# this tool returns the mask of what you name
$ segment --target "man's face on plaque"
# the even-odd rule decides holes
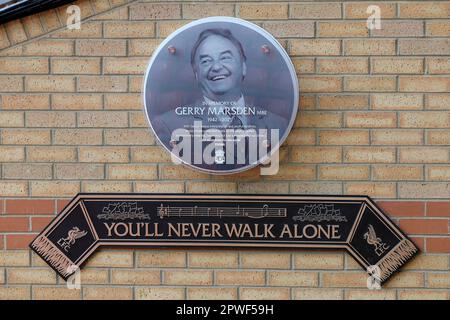
[[[196,65],[196,78],[205,96],[213,100],[219,101],[228,100],[235,100],[239,98],[241,94],[241,84],[246,71],[245,63],[234,43],[226,38],[218,35],[211,35],[202,42],[197,50],[195,59]]]

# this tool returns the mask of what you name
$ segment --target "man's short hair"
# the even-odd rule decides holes
[[[243,62],[246,61],[246,57],[243,48],[241,44],[232,34],[229,29],[217,28],[211,28],[213,29],[208,29],[201,32],[196,42],[195,43],[191,52],[191,64],[193,69],[195,70],[195,56],[199,46],[204,40],[210,36],[215,35],[221,36],[227,39],[233,43],[236,48],[237,48]]]

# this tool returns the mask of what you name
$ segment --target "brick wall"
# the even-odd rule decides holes
[[[80,31],[65,30],[65,6],[0,26],[0,298],[69,298],[168,299],[172,298],[335,299],[373,298],[400,299],[423,298],[450,299],[450,39],[450,1],[381,1],[377,2],[329,1],[227,1],[169,2],[110,0],[78,1],[84,20]],[[118,250],[104,249],[95,254],[82,270],[82,290],[68,290],[61,279],[39,258],[26,249],[28,244],[70,198],[79,192],[196,192],[310,194],[367,194],[373,197],[423,251],[380,291],[366,290],[366,275],[347,253],[332,251],[283,250],[276,251],[200,249],[178,250],[138,249]],[[143,115],[140,94],[144,71],[153,50],[171,32],[191,20],[212,15],[236,16],[255,22],[276,36],[291,56],[299,77],[301,96],[298,118],[288,139],[281,149],[281,166],[278,175],[261,177],[257,169],[231,176],[212,176],[172,164],[166,152],[156,144]],[[370,31],[366,28],[367,8],[371,3],[381,7],[382,29]]]

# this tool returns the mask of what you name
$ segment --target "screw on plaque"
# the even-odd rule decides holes
[[[176,48],[174,46],[170,45],[168,48],[168,52],[173,55],[174,54],[176,53]]]
[[[270,49],[268,45],[266,44],[265,44],[261,46],[261,50],[265,55],[266,53],[266,55],[270,53]]]

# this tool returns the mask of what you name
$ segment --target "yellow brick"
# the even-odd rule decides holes
[[[150,145],[155,143],[154,137],[149,129],[108,129],[104,131],[105,143],[107,145]]]
[[[105,94],[105,109],[130,110],[142,110],[142,99],[141,95],[137,94]]]
[[[404,266],[401,270],[448,270],[449,266],[449,261],[448,256],[444,255],[428,254],[421,254],[418,255]]]
[[[199,288],[191,287],[187,289],[187,299],[194,300],[209,300],[213,299],[224,300],[236,300],[238,295],[237,294],[237,288]]]
[[[369,180],[370,176],[370,170],[368,166],[358,166],[342,165],[337,166],[319,166],[319,179],[322,180]]]
[[[162,41],[159,39],[130,39],[129,42],[129,56],[143,56],[148,57],[152,55],[154,51],[159,45]]]
[[[342,183],[320,182],[307,182],[301,181],[303,182],[290,182],[290,193],[295,194],[342,194]]]
[[[78,76],[78,90],[81,92],[126,92],[128,87],[127,76]]]
[[[289,185],[284,182],[274,182],[270,183],[260,182],[256,182],[252,183],[238,183],[238,193],[253,194],[251,193],[260,194],[266,194],[270,193],[285,194],[289,192]]]
[[[381,29],[374,29],[371,34],[376,37],[423,37],[424,33],[423,21],[387,21],[385,20]]]
[[[52,111],[31,111],[26,113],[25,117],[26,121],[26,127],[47,127],[51,128],[64,127],[75,127],[76,118],[75,116],[75,112],[68,112],[60,111],[62,112]]]
[[[114,284],[119,284],[140,285],[155,285],[160,284],[161,280],[160,275],[160,270],[139,270],[131,269],[129,270],[112,270],[111,277],[111,282]]]
[[[51,196],[60,197],[74,197],[80,190],[79,182],[53,181],[30,181],[31,191],[31,196],[38,196],[47,197]]]
[[[423,109],[423,98],[421,94],[403,94],[399,93],[389,94],[384,93],[382,94],[372,94],[371,105],[372,109],[379,110],[402,110]]]
[[[365,21],[363,22],[342,22],[318,22],[318,28],[317,35],[320,37],[363,37],[369,35],[368,29]]]
[[[82,111],[84,112],[79,112],[78,117],[78,126],[81,127],[127,127],[128,123],[128,116],[126,112],[118,111],[90,111],[92,112]]]
[[[431,290],[423,289],[419,289],[413,290],[398,290],[398,299],[401,300],[448,300],[449,298],[449,293],[446,291]]]
[[[72,39],[81,38],[102,38],[102,24],[97,22],[90,21],[83,21],[83,26],[79,29],[70,29],[66,28],[55,32],[51,34],[52,38]]]
[[[80,271],[81,279],[81,283],[84,284],[101,284],[108,283],[109,281],[109,273],[107,269],[91,268],[84,268]]]
[[[415,76],[399,76],[399,91],[410,92],[420,91],[425,92],[450,92],[450,77],[441,77],[421,76],[423,77]]]
[[[395,129],[389,130],[379,129],[377,130],[372,130],[372,145],[419,145],[423,144],[423,130],[403,130]]]
[[[387,290],[383,288],[382,290],[371,290],[367,289],[355,290],[349,290],[345,291],[345,298],[343,299],[350,300],[396,300],[396,291],[394,290]]]
[[[450,4],[445,2],[444,3],[436,2],[427,2],[423,3],[413,3],[415,2],[407,3],[399,3],[399,16],[402,18],[447,18],[450,14]]]
[[[450,112],[432,112],[428,111],[426,112],[404,112],[400,114],[400,126],[410,128],[448,128],[450,125]]]
[[[428,94],[430,95],[426,95],[426,109],[443,110],[450,110],[450,95],[446,94]]]
[[[349,76],[344,78],[344,85],[345,91],[394,91],[396,88],[396,78],[392,76],[393,77],[387,76]]]
[[[381,12],[381,16],[384,19],[395,18],[396,14],[396,3],[369,2],[371,3],[354,2],[356,3],[349,2],[344,4],[344,17],[347,19],[366,19],[372,14],[371,12],[367,13],[367,8],[368,10],[369,5],[375,5],[379,7]]]
[[[211,4],[205,3],[197,4],[193,3],[191,4],[183,4],[182,7],[183,18],[188,19],[197,19],[212,16],[234,16],[234,4],[223,4],[217,3]]]
[[[0,36],[1,34],[0,41],[0,48],[2,49],[10,46],[11,44],[8,38],[5,28],[2,26],[0,29]]]
[[[341,79],[337,77],[320,76],[320,77],[306,76],[301,79],[300,84],[300,90],[304,92],[321,92],[319,93],[326,92],[337,92],[341,91],[342,83]]]
[[[397,117],[396,113],[392,112],[347,112],[344,114],[345,122],[345,126],[352,128],[377,128],[396,127],[397,123]]]
[[[22,42],[27,40],[27,36],[20,20],[17,19],[4,24],[5,29],[8,34],[8,38],[12,45],[13,44],[14,44]]]
[[[81,290],[71,289],[66,288],[68,287],[33,287],[32,291],[33,299],[38,300],[77,300],[81,299]]]
[[[157,21],[157,26],[158,32],[156,33],[160,36],[158,37],[164,38],[170,35],[171,33],[175,31],[189,22],[190,21],[159,21],[158,23]]]
[[[290,269],[291,261],[291,255],[287,253],[246,253],[244,252],[240,254],[241,260],[241,268],[253,268],[282,269]]]
[[[433,166],[427,168],[427,180],[436,181],[446,181],[450,179],[450,166]]]
[[[2,129],[2,144],[19,144],[23,145],[42,144],[50,144],[50,130],[38,129]]]
[[[27,157],[28,161],[35,162],[71,162],[76,161],[76,149],[71,147],[49,146],[50,147],[44,146],[38,147],[27,147]]]
[[[5,267],[29,266],[30,264],[30,259],[28,250],[4,250],[0,251],[0,266]]]
[[[0,127],[23,127],[24,125],[24,113],[22,112],[8,111],[2,111],[0,114]]]
[[[186,191],[190,193],[235,193],[237,189],[236,182],[192,182],[188,181],[190,182],[186,182]]]
[[[369,100],[367,95],[319,95],[319,104],[318,109],[339,109],[337,110],[346,109],[367,109]]]
[[[389,180],[393,181],[404,180],[423,180],[423,170],[422,166],[415,166],[393,165],[374,165],[372,171],[373,169],[373,180]]]
[[[424,285],[424,275],[423,273],[415,272],[406,272],[402,271],[398,273],[397,273],[390,278],[388,282],[387,282],[382,286],[385,288],[406,288],[413,287],[411,288],[423,287]]]
[[[286,19],[288,16],[288,8],[287,4],[239,4],[238,9],[239,17],[243,19],[265,19],[269,20],[276,19]]]
[[[100,58],[75,58],[55,58],[51,60],[52,73],[57,74],[100,74],[101,71]]]
[[[427,36],[450,36],[450,25],[449,21],[427,21],[426,24],[426,28]]]
[[[215,276],[215,281],[217,285],[265,285],[265,271],[225,271],[217,270]]]
[[[404,73],[409,74],[416,73],[420,74],[423,73],[423,59],[419,58],[405,58],[376,58],[372,60],[372,72],[375,74],[395,74]]]
[[[100,251],[96,251],[89,259],[86,264],[86,267],[108,267],[128,268],[133,267],[133,251],[119,250],[115,251],[111,250],[102,250]]]
[[[160,178],[166,180],[174,180],[197,179],[207,179],[208,175],[204,173],[190,169],[186,167],[178,165],[161,165],[160,168]]]
[[[349,147],[344,150],[344,161],[358,163],[376,163],[395,162],[395,149],[386,147],[387,148],[379,147]]]
[[[135,287],[135,296],[137,300],[180,300],[185,298],[185,288],[156,287],[148,287],[150,288],[142,287]]]
[[[120,58],[122,57],[108,57],[103,59],[103,68],[105,74],[144,74],[147,68],[148,62],[148,58],[134,57]]]
[[[296,165],[294,164],[292,165],[290,164],[288,165],[281,166],[276,174],[267,176],[267,180],[314,180],[316,176],[315,166]]]
[[[51,31],[61,27],[61,23],[59,20],[56,10],[51,9],[53,10],[48,10],[40,13],[41,20],[43,25],[46,30],[47,31]]]
[[[337,163],[341,162],[342,156],[342,151],[340,147],[293,147],[291,150],[291,161],[295,162],[306,163]]]
[[[307,269],[305,270],[314,269],[343,269],[343,265],[344,261],[343,259],[343,255],[338,253],[295,253],[294,256],[294,268],[299,269]]]
[[[23,55],[28,56],[72,56],[74,51],[74,44],[72,40],[48,39],[38,39],[40,40],[35,40],[23,46]]]
[[[450,145],[450,132],[444,129],[445,130],[438,130],[428,131],[427,134],[427,144],[436,145]]]
[[[76,52],[77,56],[126,56],[126,40],[115,40],[93,39],[84,39],[82,40],[77,40],[76,45]]]
[[[95,182],[82,182],[82,192],[97,193],[130,193],[132,190],[132,186],[131,182],[106,181],[97,181]]]
[[[18,58],[12,57],[10,58],[2,58],[0,62],[0,74],[47,74],[49,71],[48,59],[44,58]]]
[[[286,300],[290,299],[290,292],[289,288],[240,288],[240,299],[245,300]]]
[[[370,196],[376,198],[396,198],[396,187],[395,183],[385,183],[387,182],[379,183],[352,182],[352,183],[349,182],[344,184],[344,190],[345,194],[351,195],[358,194],[362,194]]]
[[[19,92],[23,91],[23,78],[19,76],[0,76],[0,87],[2,88],[2,92]]]
[[[322,273],[322,286],[325,287],[366,287],[367,275],[365,272],[351,272],[345,271],[347,272],[326,272]]]
[[[55,167],[55,178],[58,179],[104,179],[104,165],[84,164],[57,164]]]
[[[324,145],[369,145],[369,130],[321,130],[318,134],[319,144]]]
[[[159,146],[144,146],[140,147],[131,147],[131,162],[142,162],[153,163],[170,162],[171,160],[170,155],[163,147]]]
[[[396,49],[396,45],[395,40],[379,39],[350,39],[348,40],[344,40],[344,54],[347,55],[395,55]]]
[[[450,59],[448,58],[428,58],[427,61],[427,68],[429,73],[432,74],[448,74],[450,71]]]
[[[297,75],[310,74],[314,73],[315,71],[315,60],[312,58],[295,58],[291,59],[294,65],[295,70]]]
[[[140,267],[186,267],[186,252],[181,251],[169,250],[161,250],[157,250],[145,251],[137,251],[136,255],[137,257],[137,266]]]
[[[22,18],[23,25],[26,32],[28,34],[29,38],[33,38],[38,36],[44,33],[44,30],[41,23],[40,18],[38,14],[35,14]]]
[[[133,297],[133,292],[132,288],[120,287],[83,287],[83,299],[86,300],[131,300]]]
[[[86,110],[101,109],[103,108],[102,95],[96,94],[52,94],[52,109],[69,110]]]
[[[27,182],[19,181],[0,181],[0,195],[4,197],[7,196],[23,196],[28,195],[28,186]]]
[[[58,129],[53,131],[54,132],[53,139],[53,144],[60,145],[98,145],[102,144],[102,130],[98,129]]]
[[[7,279],[9,284],[56,284],[56,273],[52,269],[48,268],[43,269],[41,268],[12,268],[7,270]]]
[[[97,13],[99,13],[107,10],[110,9],[110,5],[108,0],[98,0],[92,3],[94,11]]]
[[[419,147],[415,148],[411,147],[404,147],[399,149],[399,159],[401,163],[447,163],[449,160],[449,154],[448,149],[445,149],[437,147]]]
[[[292,295],[293,299],[298,300],[341,300],[343,296],[342,289],[331,289],[321,288],[317,289],[307,288],[294,288],[292,291]]]
[[[150,182],[142,182],[136,181],[134,185],[135,185],[134,190],[135,192],[144,193],[184,193],[184,182],[164,182],[160,181]]]
[[[315,143],[315,134],[314,130],[293,128],[295,129],[292,129],[285,143],[288,145],[314,145]]]
[[[0,146],[0,162],[19,162],[24,160],[25,159],[25,155],[24,148],[22,147],[2,146]]]
[[[0,299],[3,300],[29,300],[31,296],[30,293],[30,289],[29,287],[21,286],[13,287],[15,286],[1,286],[0,289]]]
[[[2,109],[23,109],[27,110],[34,109],[49,109],[50,102],[49,95],[43,94],[2,94],[2,102],[1,100]]]
[[[109,165],[108,170],[108,178],[118,180],[138,180],[157,179],[158,174],[157,173],[157,167],[154,165],[130,165]]]
[[[188,254],[189,267],[194,268],[200,267],[201,268],[236,268],[238,265],[238,254],[235,252],[220,251],[216,251],[198,252],[195,251]]]
[[[450,52],[450,39],[444,39],[434,38],[422,39],[399,39],[398,42],[400,50],[400,55],[448,55]]]
[[[75,78],[72,76],[25,76],[25,87],[27,91],[32,92],[75,92]]]
[[[213,281],[213,276],[212,271],[204,270],[200,270],[196,271],[192,270],[165,270],[164,272],[163,283],[169,285],[212,285]]]
[[[340,55],[341,47],[341,40],[311,39],[297,39],[289,41],[290,47],[290,55],[315,56],[335,56]]]
[[[363,74],[368,73],[368,58],[333,58],[329,59],[319,58],[317,61],[317,67],[319,73],[337,74],[346,73],[346,74],[351,73]]]
[[[130,6],[130,20],[152,20],[173,19],[177,19],[181,18],[181,6],[178,4],[163,4],[143,3]]]
[[[288,271],[272,271],[268,273],[268,284],[271,286],[295,286],[310,287],[314,287],[318,286],[319,281],[319,277],[317,272],[310,272]]]
[[[137,112],[129,112],[130,123],[130,127],[143,127],[148,128],[149,126],[148,122],[143,112],[141,111]]]
[[[78,158],[80,162],[128,162],[128,148],[124,147],[80,147],[79,151]]]
[[[105,22],[103,26],[104,30],[104,38],[139,38],[154,37],[155,33],[155,27],[153,22],[147,21],[113,21],[109,22]]]
[[[301,4],[292,3],[290,6],[290,13],[289,17],[296,19],[332,19],[341,18],[341,4],[337,3],[313,3]]]
[[[450,190],[449,186],[447,182],[443,183],[436,182],[430,183],[423,182],[417,183],[410,183],[407,182],[403,183],[398,183],[399,198],[420,199],[440,198],[444,198],[448,197]]]
[[[339,112],[311,112],[301,112],[299,113],[295,122],[295,127],[309,128],[326,127],[342,127],[342,114]]]
[[[314,37],[314,22],[310,21],[278,21],[274,22],[270,21],[270,22],[263,22],[263,28],[269,32],[274,36],[278,38],[279,37],[296,37],[303,38],[310,37],[310,38]]]
[[[115,10],[104,12],[106,13],[99,14],[94,16],[93,19],[98,20],[128,20],[128,7],[124,6],[126,7],[121,7]],[[112,2],[116,2],[116,5],[120,5],[123,4],[123,0],[114,0],[109,2],[112,4],[114,3]]]
[[[52,179],[52,166],[49,164],[3,164],[3,178],[10,179]]]

